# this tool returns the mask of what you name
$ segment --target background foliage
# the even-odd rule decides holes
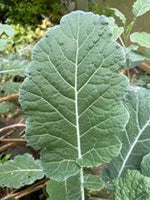
[[[8,23],[23,24],[23,25],[27,24],[35,26],[35,25],[39,23],[39,22],[42,18],[42,16],[46,16],[51,18],[52,21],[57,22],[60,18],[60,16],[64,13],[65,9],[64,5],[59,2],[61,1],[57,0],[3,0],[0,4],[1,14],[0,18],[1,16],[2,21],[7,21]]]

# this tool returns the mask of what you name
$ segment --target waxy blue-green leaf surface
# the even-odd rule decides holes
[[[51,180],[48,183],[46,189],[47,192],[50,197],[51,200],[79,200],[81,199],[80,190],[80,181],[78,176],[74,176],[72,177],[67,179],[66,181],[59,183],[55,181]]]
[[[106,17],[80,11],[77,11],[63,17],[59,25],[50,29],[47,34],[35,47],[32,54],[32,61],[27,71],[27,76],[20,90],[20,102],[25,114],[27,118],[26,125],[26,138],[29,145],[36,149],[41,150],[42,165],[48,177],[57,181],[62,181],[80,172],[81,183],[83,183],[83,171],[82,167],[91,167],[100,165],[102,163],[107,163],[114,157],[118,155],[121,148],[121,144],[116,135],[124,129],[128,119],[128,114],[121,101],[125,94],[128,84],[127,79],[122,75],[118,74],[118,70],[121,68],[124,61],[124,51],[112,38],[112,33]],[[83,195],[83,186],[81,192]]]
[[[140,172],[135,170],[131,170],[130,172],[129,170],[124,178],[117,178],[113,181],[114,187],[114,197],[111,199],[114,200],[150,200],[150,178],[144,176],[140,174]]]
[[[120,140],[123,144],[119,157],[113,160],[108,169],[111,177],[115,177],[117,176],[119,177],[124,175],[128,168],[129,169],[139,169],[140,167],[141,162],[144,156],[150,152],[150,90],[142,88],[137,87],[133,87],[129,92],[124,103],[130,115],[130,118],[125,130],[124,134],[120,134],[119,136]]]
[[[5,186],[13,188],[19,188],[25,185],[29,185],[33,183],[35,181],[39,179],[42,179],[44,175],[43,170],[41,166],[41,164],[39,160],[34,160],[34,158],[29,154],[23,154],[25,155],[16,156],[14,160],[10,160],[0,165],[0,186],[4,187]]]
[[[144,14],[149,11],[150,11],[150,0],[136,0],[134,4],[133,5],[133,10],[132,11],[135,18],[140,16]]]

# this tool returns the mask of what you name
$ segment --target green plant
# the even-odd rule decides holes
[[[36,27],[39,22],[41,21],[43,17],[42,16],[50,17],[53,22],[58,22],[63,13],[67,12],[66,11],[66,9],[64,5],[58,0],[19,0],[21,1],[15,0],[3,0],[0,4],[0,10],[1,8],[3,14],[1,17],[5,23],[7,18],[7,23],[14,24],[31,25]]]
[[[123,46],[124,46],[126,53],[126,61],[125,70],[133,68],[136,66],[140,65],[143,61],[149,60],[149,55],[148,57],[143,54],[150,54],[145,51],[149,52],[148,51],[149,47],[150,47],[149,42],[150,34],[144,32],[140,33],[138,32],[132,33],[134,26],[136,22],[137,18],[149,11],[149,0],[145,1],[141,0],[137,0],[133,5],[132,14],[133,12],[133,17],[132,21],[128,22],[126,16],[119,10],[115,8],[111,8],[99,6],[100,5],[96,4],[95,5],[90,7],[90,8],[94,13],[103,14],[110,17],[109,18],[110,24],[113,28],[114,39],[118,39]],[[120,21],[122,25],[120,28],[115,22],[115,19],[112,17],[118,17]],[[143,48],[141,54],[141,47]],[[135,46],[134,42],[135,43],[137,44]]]
[[[113,10],[112,10],[108,7],[100,5],[96,3],[92,4],[94,3],[90,3],[89,6],[89,10],[90,10],[94,13],[101,15],[109,16],[113,16],[113,12],[114,14]]]
[[[21,51],[27,47],[28,45],[33,46],[34,42],[38,40],[45,35],[46,30],[52,26],[52,25],[51,21],[47,18],[44,18],[39,25],[34,27],[30,25],[23,25],[19,24],[15,25],[16,24],[11,24],[11,27],[14,29],[15,33],[14,35],[7,45],[4,52],[6,54],[10,54],[15,53]],[[27,54],[29,54],[28,52]]]
[[[8,25],[4,24],[0,24],[0,32],[1,36],[0,41],[0,48],[1,52],[0,59],[0,97],[1,97],[15,93],[18,93],[20,85],[21,85],[23,78],[25,75],[24,73],[29,61],[22,55],[18,53],[14,54],[6,55],[3,54],[3,51],[5,51],[9,42],[11,42],[12,38],[14,34],[14,29],[13,29]],[[15,110],[14,108],[14,104],[11,102],[1,102],[0,100],[0,114],[5,114]],[[19,80],[19,76],[21,80],[20,82]],[[17,78],[18,76],[18,80]]]
[[[8,42],[9,42],[10,38],[14,35],[14,31],[9,25],[3,24],[0,23],[0,51],[2,51],[5,47]]]
[[[118,17],[122,23],[124,31],[120,34],[119,38],[122,45],[125,47],[127,60],[126,67],[126,69],[129,69],[139,65],[140,64],[145,60],[149,60],[149,58],[145,56],[139,51],[139,47],[146,48],[150,48],[149,42],[150,38],[150,34],[149,33],[141,32],[136,32],[132,33],[133,31],[133,29],[137,20],[137,18],[144,14],[150,10],[150,1],[148,0],[136,0],[134,4],[133,3],[132,11],[133,17],[132,21],[128,22],[124,14],[115,8],[111,8],[112,11],[114,11],[114,16]]]
[[[113,31],[110,27],[110,19],[106,17],[80,11],[77,11],[63,17],[59,25],[49,30],[46,36],[34,46],[31,63],[27,70],[27,76],[20,90],[20,103],[24,111],[26,118],[26,139],[29,145],[40,152],[40,161],[31,158],[32,164],[23,157],[29,158],[28,154],[17,157],[13,161],[9,161],[0,166],[0,185],[18,188],[28,184],[26,173],[30,172],[30,183],[37,179],[43,178],[44,174],[49,180],[47,186],[47,192],[52,200],[82,200],[89,199],[94,200],[96,197],[114,200],[127,199],[133,200],[138,199],[149,199],[150,190],[149,183],[150,179],[149,169],[150,161],[149,157],[150,149],[150,90],[137,87],[131,87],[126,76],[117,72],[126,64],[124,48],[117,43],[114,38]],[[16,176],[19,176],[19,181],[14,181]],[[104,170],[105,163],[108,163],[108,167]],[[4,178],[5,173],[10,176]],[[96,171],[95,167],[97,167],[98,175]],[[11,176],[11,182],[8,180]]]
[[[6,154],[6,155],[2,153],[0,155],[0,165],[5,163],[6,162],[11,158],[11,154]]]
[[[13,54],[15,55],[4,56],[4,55],[0,57],[0,96],[1,98],[13,94],[17,94],[19,91],[19,89],[23,80],[25,76],[25,70],[29,63],[29,61],[22,56],[18,54]],[[17,100],[16,102],[3,101],[5,102],[0,102],[0,114],[6,114],[12,112],[12,113],[15,112],[16,108],[14,105],[17,104]]]
[[[29,130],[27,130],[27,139],[29,144],[36,149],[42,150],[41,158],[43,168],[47,176],[57,181],[67,181],[68,178],[72,179],[71,177],[76,175],[75,180],[78,181],[78,176],[80,177],[79,186],[77,190],[81,191],[82,199],[84,199],[83,182],[84,177],[83,173],[84,167],[92,167],[108,162],[114,157],[118,155],[118,150],[122,146],[114,134],[120,132],[124,127],[128,119],[128,114],[119,100],[123,98],[127,85],[127,81],[125,77],[117,73],[124,58],[119,45],[111,39],[112,34],[107,23],[105,17],[96,16],[80,12],[78,12],[63,18],[61,26],[50,31],[46,38],[36,46],[33,55],[33,61],[28,69],[28,75],[34,73],[35,79],[29,76],[20,91],[21,96],[20,101],[23,109],[28,117],[27,121]],[[37,110],[38,103],[34,104],[34,100],[44,105],[39,111],[39,117],[41,116],[43,120],[44,128],[40,123],[39,119],[35,120],[33,110]],[[42,69],[41,60],[47,63],[45,72]],[[86,75],[86,63],[92,66]],[[79,26],[77,22],[85,27],[79,33]],[[118,116],[123,120],[116,126]],[[43,84],[39,83],[38,78],[43,79]],[[38,134],[35,135],[36,127],[38,128]],[[33,101],[32,107],[27,103]],[[51,121],[46,123],[47,116]],[[74,30],[73,30],[70,24],[74,24]],[[63,66],[66,66],[67,70],[64,71]],[[89,92],[95,91],[92,96]],[[108,134],[108,138],[105,138],[105,134]],[[53,128],[49,129],[51,123]],[[27,98],[30,93],[30,100]],[[111,99],[107,97],[111,94]],[[46,128],[46,133],[42,131]],[[47,157],[48,153],[52,156]],[[81,34],[82,39],[78,37]],[[72,51],[69,49],[72,45]],[[109,126],[112,126],[108,132]],[[38,140],[39,136],[43,138]],[[59,59],[55,56],[59,55]],[[56,68],[60,65],[60,69]],[[80,68],[78,72],[76,68]],[[84,101],[85,97],[88,101]],[[78,22],[78,17],[81,20]],[[90,135],[93,131],[93,136]],[[106,67],[110,64],[109,68]],[[98,55],[95,57],[92,55]],[[58,84],[56,80],[59,80]]]
[[[35,180],[42,179],[44,175],[43,171],[41,167],[40,161],[38,160],[35,161],[33,157],[29,154],[25,154],[21,156],[17,156],[13,161],[11,160],[8,161],[3,164],[1,168],[0,179],[1,177],[1,182],[2,182],[4,186],[19,188],[22,186],[32,184]],[[15,180],[10,178],[12,177],[16,177],[16,181],[13,181]]]

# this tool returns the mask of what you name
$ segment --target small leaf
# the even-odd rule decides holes
[[[124,30],[124,28],[123,27],[119,27],[115,26],[117,27],[113,27],[113,39],[116,40],[121,36]]]
[[[150,10],[150,0],[136,0],[136,1],[133,5],[133,10],[132,11],[134,15],[134,17],[138,17],[144,14],[148,11]]]
[[[114,195],[113,200],[150,200],[150,178],[144,177],[144,176],[140,174],[140,172],[135,170],[131,170],[130,172],[129,170],[124,178],[118,178],[113,181],[114,187]]]
[[[6,24],[1,24],[0,22],[0,35],[5,32],[8,37],[12,37],[14,35],[14,31],[10,26]]]
[[[72,177],[63,182],[59,183],[55,181],[51,180],[48,182],[46,190],[49,195],[51,200],[80,200],[81,196],[80,198],[80,188],[79,177],[77,176],[73,176],[75,177]]]
[[[139,169],[142,160],[145,155],[150,152],[150,90],[138,87],[132,87],[127,96],[126,97],[124,104],[126,107],[130,115],[129,121],[126,127],[124,134],[117,135],[122,143],[122,149],[120,153],[119,157],[118,157],[112,161],[108,168],[109,172],[109,176],[113,178],[118,176],[118,177],[122,176],[126,173],[127,169]]]
[[[109,19],[109,23],[112,29],[113,33],[112,39],[113,38],[115,40],[116,40],[120,37],[124,30],[124,28],[122,27],[118,27],[118,26],[115,22],[114,18],[112,17],[107,18]]]
[[[85,175],[84,178],[84,187],[87,189],[95,191],[102,190],[100,189],[104,188],[105,184],[101,177],[99,176],[101,175],[93,175],[87,174],[89,175]]]
[[[0,164],[2,164],[6,162],[11,158],[11,154],[6,154],[5,156],[5,153],[1,153],[0,156]]]
[[[142,174],[145,176],[150,177],[150,153],[146,155],[143,157],[142,163],[141,161],[141,166]]]
[[[126,22],[126,18],[124,14],[119,10],[115,8],[111,8],[111,10],[113,10],[116,17],[118,17],[122,22],[124,25]]]
[[[134,43],[136,43],[141,46],[146,48],[150,48],[150,34],[145,32],[140,32],[142,33],[136,32],[130,35],[130,40]]]
[[[3,82],[0,87],[0,90],[5,92],[3,94],[3,95],[15,93],[18,93],[19,91],[19,90],[21,83],[19,82],[5,81],[7,82]]]
[[[19,75],[24,76],[24,73],[29,63],[29,61],[18,55],[11,55],[7,56],[0,58],[0,76],[8,74],[11,75],[16,76],[14,75]]]
[[[2,51],[10,39],[14,34],[14,31],[9,25],[3,24],[0,23],[0,36],[4,33],[8,36],[6,39],[2,39],[0,38],[0,51]]]
[[[0,166],[0,186],[4,187],[5,186],[13,188],[19,188],[25,185],[29,185],[33,183],[35,181],[39,179],[42,179],[44,175],[43,170],[42,168],[39,160],[34,160],[34,158],[29,154],[23,154],[25,155],[17,156],[16,156],[14,160],[12,160],[8,161],[1,165]]]

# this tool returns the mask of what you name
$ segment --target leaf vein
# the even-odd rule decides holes
[[[29,94],[34,95],[38,97],[39,97],[39,99],[43,100],[45,102],[53,108],[63,119],[73,126],[76,127],[75,124],[74,124],[61,113],[57,108],[48,101],[43,97],[36,94],[32,92],[26,90],[26,92],[31,93]]]

